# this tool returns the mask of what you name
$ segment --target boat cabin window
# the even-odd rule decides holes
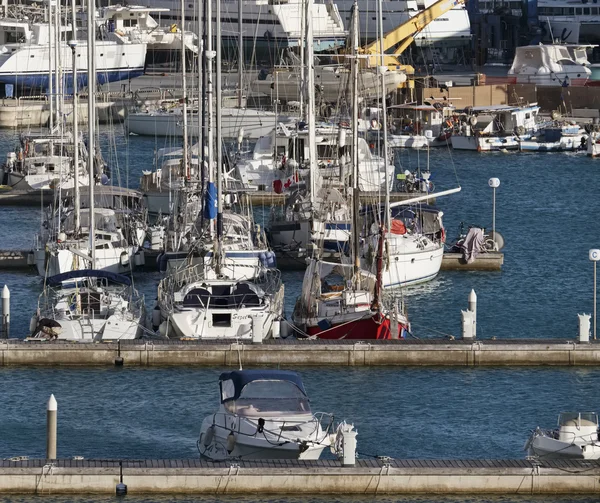
[[[578,15],[582,15],[582,8],[576,8],[575,10],[575,14]]]
[[[276,380],[257,380],[246,384],[242,390],[238,399],[227,402],[225,407],[231,412],[243,415],[271,416],[285,414],[306,414],[311,412],[308,398],[304,394],[296,385],[288,381]]]
[[[18,43],[22,43],[26,41],[25,34],[21,31],[11,31],[7,32],[4,32],[4,41],[1,43],[5,44]]]
[[[124,19],[123,22],[123,27],[136,27],[138,23],[137,19]]]

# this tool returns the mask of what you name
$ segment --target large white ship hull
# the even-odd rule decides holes
[[[49,45],[25,44],[12,44],[1,47],[7,52],[0,52],[0,82],[18,87],[47,89],[49,82]],[[106,41],[97,41],[96,49],[97,80],[99,84],[130,79],[143,74],[146,55],[146,44],[139,43],[122,44]],[[77,79],[79,86],[87,87],[87,69],[88,65],[87,50],[87,44],[80,41],[77,50]],[[61,52],[62,66],[65,73],[66,87],[72,87],[72,50],[65,44],[61,44]]]

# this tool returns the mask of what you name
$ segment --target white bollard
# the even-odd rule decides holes
[[[474,320],[475,320],[474,315],[475,314],[468,310],[467,311],[461,310],[462,320],[462,338],[466,340],[470,340],[474,339],[475,335],[474,331],[475,327]]]
[[[477,297],[476,293],[473,288],[469,294],[468,303],[468,310],[473,313],[473,333],[472,337],[474,338],[476,337],[477,317]]]
[[[591,314],[578,314],[579,324],[579,342],[589,343],[590,338],[591,324]]]
[[[1,297],[2,299],[2,337],[8,339],[10,334],[10,292],[6,284],[3,288]]]
[[[52,393],[47,404],[47,452],[46,459],[52,460],[57,458],[57,401]]]
[[[347,425],[342,429],[343,445],[343,455],[342,462],[343,466],[355,466],[356,458],[356,441],[357,431],[354,430],[353,425]]]

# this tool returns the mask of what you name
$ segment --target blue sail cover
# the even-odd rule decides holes
[[[51,276],[47,280],[47,284],[51,286],[59,286],[64,282],[70,280],[75,280],[86,278],[95,278],[106,279],[115,283],[118,283],[126,285],[131,285],[131,280],[129,277],[103,270],[86,269],[82,270],[76,270]]]
[[[249,383],[254,381],[271,380],[287,381],[296,385],[305,396],[306,394],[302,381],[298,373],[290,371],[272,370],[244,370],[240,371],[223,372],[219,378],[220,383],[229,380],[233,382],[235,390],[233,395],[222,401],[224,402],[238,399],[244,387]]]
[[[210,219],[214,219],[217,215],[217,191],[216,186],[213,182],[209,182],[207,185],[205,205],[205,218]]]

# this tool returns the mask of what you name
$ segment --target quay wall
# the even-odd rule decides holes
[[[215,463],[195,460],[88,461],[54,460],[1,461],[0,466],[0,493],[38,494],[115,493],[116,486],[120,481],[127,486],[128,494],[162,493],[223,494],[475,494],[598,494],[600,490],[600,466],[598,462],[560,461],[537,463],[526,460],[357,460],[355,466],[343,467],[338,460],[306,461],[241,461],[233,463]]]
[[[469,342],[464,340],[402,340],[358,342],[348,341],[292,340],[270,340],[262,344],[207,341],[127,341],[106,343],[32,342],[16,340],[0,341],[0,366],[14,366],[21,365],[96,366],[120,364],[131,366],[216,366],[220,367],[257,366],[447,366],[470,367],[501,366],[590,366],[600,364],[600,343],[579,343],[567,340],[553,340],[509,341],[485,340]]]

